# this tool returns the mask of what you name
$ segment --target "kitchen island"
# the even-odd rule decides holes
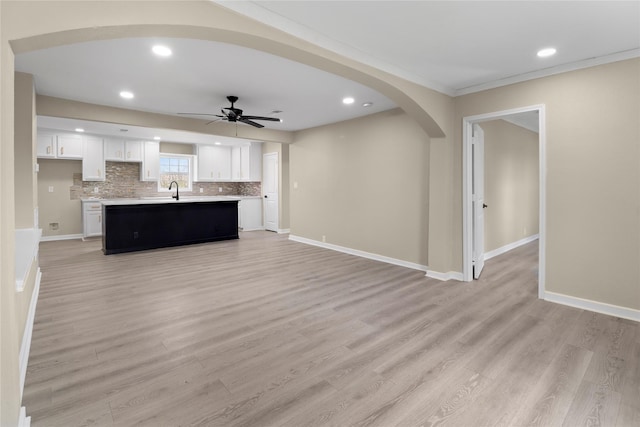
[[[102,242],[105,255],[127,252],[232,239],[238,239],[238,204],[239,198],[221,196],[217,197],[184,197],[179,200],[168,198],[121,199],[102,201],[103,225]]]

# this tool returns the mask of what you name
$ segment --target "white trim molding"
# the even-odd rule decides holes
[[[395,265],[425,272],[429,269],[427,266],[381,255],[359,250],[328,243],[293,235],[289,235],[289,240],[310,245],[332,250],[373,260]]]
[[[485,260],[487,260],[505,253],[516,248],[524,245],[539,239],[539,233],[534,235],[530,236],[503,246],[501,247],[485,253]]]
[[[427,270],[426,275],[427,277],[436,279],[442,281],[456,280],[457,281],[463,281],[463,274],[460,272],[450,271],[446,273],[443,273],[431,270]]]
[[[286,228],[288,229],[279,229],[277,230],[277,234],[286,234],[290,233],[290,229]]]
[[[538,297],[544,300],[546,275],[546,109],[544,104],[522,107],[471,116],[463,117],[463,153],[462,160],[463,214],[463,239],[462,256],[463,262],[462,269],[463,281],[469,281],[473,280],[472,267],[472,235],[473,231],[471,205],[472,196],[471,192],[472,186],[471,141],[473,124],[498,119],[508,115],[534,111],[538,111],[539,117],[539,236],[539,249],[538,266],[539,270],[538,283]]]
[[[21,406],[20,410],[18,423],[18,427],[30,427],[31,418],[26,416],[26,408]]]
[[[551,302],[586,310],[616,317],[640,322],[640,310],[633,309],[605,303],[566,295],[547,291],[544,296],[544,300]]]
[[[40,239],[41,243],[43,241],[53,241],[68,240],[83,239],[83,234],[71,234],[67,235],[62,235],[42,236]]]
[[[20,384],[20,394],[22,398],[26,374],[31,342],[36,309],[42,275],[40,268],[37,269],[37,270],[34,288],[32,294],[25,326],[22,339],[19,356]]]

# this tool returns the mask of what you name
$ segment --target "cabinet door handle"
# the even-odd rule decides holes
[[[51,146],[47,146],[46,153],[49,154],[51,153]]]
[[[64,153],[64,147],[61,147],[61,151],[60,154],[63,155]]]
[[[101,215],[99,215],[98,218],[98,222],[101,223]]]

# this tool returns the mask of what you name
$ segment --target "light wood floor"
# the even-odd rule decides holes
[[[488,261],[482,279],[473,283],[437,282],[420,272],[301,244],[268,232],[241,233],[241,240],[104,257],[98,241],[42,242],[40,263],[43,273],[23,402],[34,426],[129,425],[168,426],[477,426],[640,426],[640,324],[537,300],[537,242]]]

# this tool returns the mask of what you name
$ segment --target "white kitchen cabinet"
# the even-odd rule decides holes
[[[262,198],[242,198],[238,205],[238,227],[244,231],[263,230],[264,228],[262,222]]]
[[[124,161],[125,145],[124,139],[105,138],[105,160],[110,161]]]
[[[197,145],[197,181],[206,182],[231,180],[231,147],[208,145]]]
[[[108,161],[135,162],[142,162],[142,153],[143,149],[142,145],[142,141],[111,138],[105,139],[105,159]]]
[[[102,234],[102,204],[98,201],[90,201],[85,200],[82,202],[83,234],[83,238],[103,235]]]
[[[83,158],[83,136],[79,134],[58,134],[54,132],[38,131],[37,140],[37,157],[42,158],[53,158],[78,160]]]
[[[83,159],[83,142],[84,138],[83,135],[77,134],[57,134],[57,153],[56,157],[60,159]]]
[[[52,133],[38,131],[37,138],[37,158],[56,158],[56,134]]]
[[[142,162],[140,166],[140,174],[141,172],[140,181],[158,181],[159,177],[159,169],[160,159],[159,142],[153,141],[144,141],[142,144]]]
[[[248,177],[249,181],[262,181],[262,164],[263,160],[262,149],[262,142],[251,142],[249,152],[249,175]]]
[[[232,147],[231,154],[231,166],[232,178],[233,180],[244,181],[249,180],[250,164],[250,151],[251,147],[248,145],[238,146]]]
[[[124,157],[124,161],[129,162],[142,162],[143,156],[143,146],[142,141],[132,140],[125,141]]]
[[[105,166],[104,143],[102,138],[91,136],[85,136],[83,140],[82,161],[83,181],[105,181]]]

